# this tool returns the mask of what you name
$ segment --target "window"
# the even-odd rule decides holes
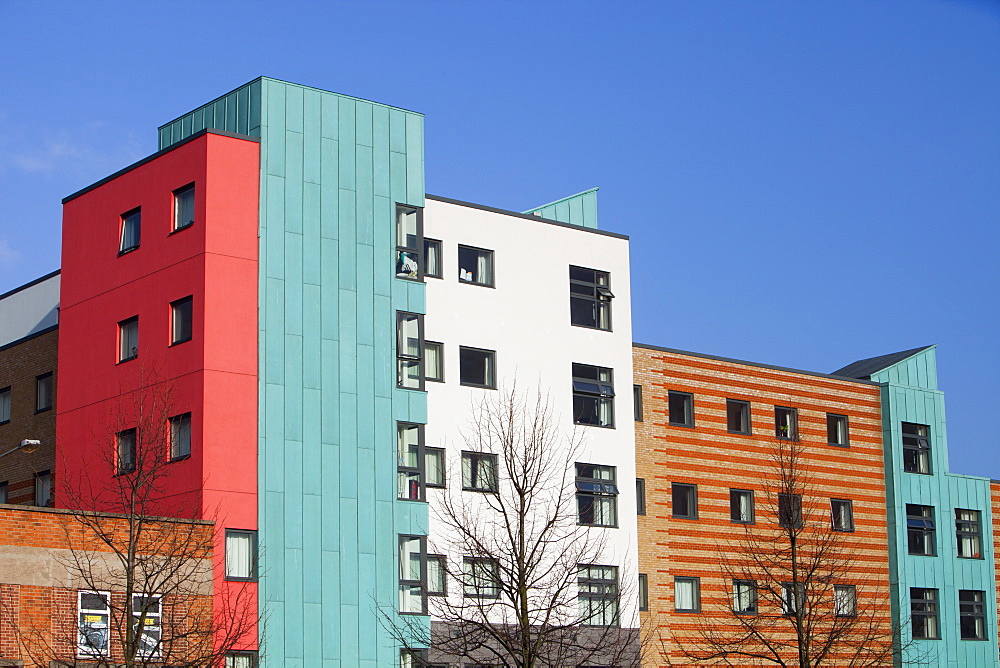
[[[421,252],[424,246],[423,235],[423,209],[419,208],[397,205],[396,210],[396,246],[397,250],[396,271],[396,277],[413,280],[422,280],[421,265]]]
[[[409,423],[397,422],[398,492],[398,499],[405,500],[420,501],[425,499],[423,484],[424,452],[424,429],[423,425]]]
[[[258,656],[256,652],[230,652],[225,655],[225,668],[257,668],[258,664]]]
[[[755,581],[745,580],[733,580],[733,611],[736,614],[749,615],[757,614],[757,589]]]
[[[735,523],[748,524],[754,524],[754,496],[752,491],[746,490],[730,489],[730,511],[731,521]]]
[[[6,480],[0,483],[0,504],[7,504],[9,501],[8,490],[9,484]]]
[[[78,595],[78,635],[77,654],[82,657],[101,657],[106,655],[108,651],[109,635],[109,621],[110,611],[109,604],[110,594],[106,592],[80,591]]]
[[[985,592],[978,590],[959,590],[960,635],[963,640],[987,640],[986,634],[985,615]]]
[[[791,440],[798,440],[797,425],[797,409],[784,407],[775,406],[775,436],[780,439]]]
[[[192,321],[193,297],[190,296],[171,303],[171,345],[177,344],[191,340],[192,336]]]
[[[459,347],[460,375],[460,385],[492,389],[496,389],[495,356],[495,351],[464,347]]]
[[[140,235],[141,213],[138,208],[121,215],[120,255],[138,248],[140,243]]]
[[[188,457],[191,453],[191,412],[169,418],[170,436],[170,460],[176,460]]]
[[[781,600],[782,614],[789,615],[795,615],[803,604],[805,599],[804,586],[801,582],[797,586],[793,583],[782,583],[782,598]]]
[[[848,434],[848,418],[842,415],[826,414],[827,423],[828,443],[831,445],[846,447],[849,445]]]
[[[642,385],[633,385],[633,397],[634,421],[643,421],[642,389]]]
[[[465,597],[475,598],[494,599],[499,598],[500,581],[498,564],[495,560],[487,558],[478,558],[466,557],[463,562],[464,592]]]
[[[399,590],[400,594],[399,609],[400,613],[409,614],[427,614],[427,573],[426,536],[399,536]]]
[[[609,288],[609,273],[575,266],[569,266],[571,325],[592,328],[603,330],[611,330],[611,301],[614,297]]]
[[[957,555],[961,558],[982,559],[982,549],[981,514],[979,510],[955,509],[955,515],[957,546]]]
[[[938,590],[927,588],[910,588],[911,631],[913,639],[939,639],[938,608]]]
[[[422,668],[432,666],[428,662],[428,651],[425,649],[400,649],[400,659],[399,668]]]
[[[47,507],[51,504],[52,488],[52,477],[50,471],[46,470],[35,473],[34,480],[34,505],[41,507]]]
[[[162,623],[162,605],[160,596],[148,596],[140,594],[132,594],[133,620],[136,634],[138,638],[138,655],[142,657],[154,657],[159,656],[161,639]]]
[[[935,533],[934,510],[933,506],[928,506],[913,504],[906,504],[908,549],[908,555],[932,556],[936,555],[935,544]]]
[[[902,427],[903,462],[905,472],[924,474],[931,474],[929,426],[903,422]]]
[[[856,616],[856,589],[854,585],[835,585],[833,590],[834,598],[834,609],[836,617],[852,617]]]
[[[401,388],[416,389],[420,390],[424,389],[423,359],[423,315],[404,312],[397,312],[397,353],[398,363],[397,386]]]
[[[193,183],[174,191],[174,217],[173,230],[176,231],[190,226],[194,223],[195,213],[195,187]]]
[[[225,559],[226,575],[226,580],[247,581],[255,581],[257,577],[257,531],[227,529],[225,533],[226,549]]]
[[[116,433],[116,451],[117,473],[119,475],[130,473],[136,470],[136,442],[137,432],[135,428]]]
[[[581,525],[604,526],[612,527],[617,526],[617,500],[618,490],[615,483],[616,477],[616,467],[576,463],[576,495],[578,510],[578,521]]]
[[[618,626],[618,568],[614,566],[588,565],[580,565],[578,576],[578,597],[580,617],[582,624],[588,626]]]
[[[748,434],[751,432],[750,405],[748,402],[737,400],[727,399],[727,430],[732,433]]]
[[[125,362],[136,358],[138,354],[138,316],[124,320],[118,323],[119,337],[119,362]]]
[[[576,363],[572,363],[573,383],[573,400],[574,422],[578,424],[606,427],[614,427],[614,394],[612,369]]]
[[[781,527],[798,529],[802,528],[802,502],[801,495],[797,494],[790,494],[778,493],[778,520]]]
[[[641,478],[636,478],[636,495],[637,515],[646,515],[645,481]]]
[[[425,270],[425,276],[439,279],[443,277],[442,270],[442,245],[441,241],[432,239],[424,239]]]
[[[443,596],[447,595],[447,576],[446,557],[442,555],[428,555],[427,560],[428,581],[427,592],[429,596]]]
[[[462,478],[463,490],[482,492],[496,492],[498,488],[497,481],[497,455],[488,453],[471,452],[463,451],[462,456]]]
[[[697,489],[696,485],[677,483],[671,483],[672,505],[672,516],[676,518],[697,519]]]
[[[424,447],[424,457],[425,487],[445,487],[445,450],[441,448]]]
[[[53,405],[53,400],[54,396],[53,389],[53,374],[49,372],[36,377],[36,413],[51,409]]]
[[[831,504],[832,527],[833,531],[854,532],[852,500],[832,499]]]
[[[649,607],[648,602],[648,579],[646,574],[639,574],[638,578],[639,596],[639,611],[648,611]]]
[[[674,577],[674,609],[678,612],[700,612],[700,582],[698,577]]]
[[[492,287],[494,283],[493,274],[493,251],[458,245],[459,282]]]
[[[425,372],[425,380],[437,382],[444,382],[443,356],[443,344],[438,342],[424,341],[424,348]]]
[[[11,387],[9,386],[0,390],[0,425],[9,422],[11,418]]]
[[[684,392],[668,391],[668,420],[670,425],[677,426],[694,427],[693,402],[693,395]]]

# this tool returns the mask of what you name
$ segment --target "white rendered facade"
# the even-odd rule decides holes
[[[588,527],[587,531],[603,533],[602,564],[616,566],[621,581],[620,626],[637,627],[637,553],[636,504],[628,238],[622,236],[539,218],[428,197],[424,214],[424,238],[441,241],[441,278],[426,277],[425,341],[443,343],[444,382],[427,382],[428,416],[425,434],[426,446],[446,448],[448,487],[461,490],[461,455],[474,403],[493,390],[460,385],[459,350],[461,346],[496,352],[495,383],[501,392],[516,381],[519,391],[531,395],[538,389],[547,395],[561,432],[581,439],[577,462],[614,467],[617,489],[617,527]],[[614,427],[574,425],[573,363],[613,369],[614,397]],[[570,323],[570,265],[609,273],[611,300],[611,330],[575,326]],[[458,245],[492,251],[492,288],[459,281]],[[448,544],[434,510],[444,491],[428,488],[427,497],[430,507],[429,543]],[[566,480],[572,486],[576,472],[571,470]],[[462,555],[446,555],[461,564]]]

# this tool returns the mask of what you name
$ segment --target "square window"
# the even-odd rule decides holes
[[[842,415],[826,414],[827,423],[828,443],[835,446],[849,447],[848,432],[848,418]]]
[[[138,317],[134,316],[118,323],[119,354],[118,359],[119,362],[125,362],[136,358],[138,354]]]
[[[399,591],[400,595],[399,612],[405,614],[427,614],[427,586],[428,578],[427,569],[426,536],[410,536],[400,535],[399,540]]]
[[[696,485],[677,483],[671,483],[672,507],[672,515],[674,518],[697,519],[698,515],[697,506],[697,489]]]
[[[237,581],[257,581],[257,564],[258,558],[257,531],[226,529],[225,534],[225,579]]]
[[[139,247],[140,242],[141,213],[138,208],[121,215],[121,227],[119,255],[129,252]]]
[[[757,614],[757,605],[758,600],[756,582],[748,580],[733,580],[733,613],[741,615],[750,615]]]
[[[904,422],[901,424],[904,472],[923,474],[931,474],[930,445],[929,426],[925,425]]]
[[[195,187],[193,183],[174,191],[174,217],[173,230],[176,231],[190,226],[194,223],[195,213]]]
[[[493,599],[499,598],[500,581],[498,564],[494,559],[465,557],[463,563],[463,587],[464,595],[470,598]]]
[[[685,392],[668,391],[668,420],[670,425],[675,426],[694,427],[693,402],[693,395]]]
[[[638,584],[639,588],[639,611],[648,611],[649,608],[648,603],[648,579],[646,574],[639,574],[639,580]]]
[[[498,491],[497,472],[497,455],[489,453],[473,452],[464,451],[462,455],[462,480],[463,490],[470,491],[493,493]]]
[[[398,484],[398,500],[424,501],[423,473],[424,461],[424,426],[419,424],[397,422]]]
[[[403,312],[397,312],[397,387],[420,390],[424,390],[424,352],[423,315],[419,314]]]
[[[852,585],[835,585],[833,590],[835,615],[838,617],[853,617],[857,615],[856,604],[856,588]]]
[[[802,514],[802,499],[800,494],[792,494],[778,493],[778,518],[779,526],[786,528],[797,529],[801,529],[803,525]]]
[[[578,511],[578,523],[582,525],[613,527],[617,526],[617,506],[616,467],[610,466],[576,463],[576,495]]]
[[[633,397],[634,417],[634,421],[643,421],[642,385],[633,385]]]
[[[177,344],[191,340],[192,336],[193,301],[193,297],[190,296],[171,303],[171,345]]]
[[[637,515],[646,515],[645,481],[641,478],[636,478],[636,495]]]
[[[914,588],[910,587],[911,631],[913,639],[940,639],[938,619],[938,590],[930,588]]]
[[[191,412],[169,418],[170,436],[170,460],[176,460],[188,457],[191,453]]]
[[[78,630],[77,655],[86,658],[99,658],[107,655],[109,642],[110,600],[110,592],[79,591],[78,596]]]
[[[459,245],[458,253],[459,282],[490,287],[494,286],[493,251]]]
[[[496,389],[496,351],[465,347],[459,347],[460,375],[460,385],[492,389]]]
[[[907,526],[908,554],[920,556],[936,556],[935,541],[935,532],[934,507],[915,504],[906,504]]]
[[[9,386],[0,390],[0,425],[9,422],[11,418],[11,387]]]
[[[618,570],[617,566],[587,565],[580,565],[578,575],[578,599],[580,620],[583,626],[599,626],[606,627],[617,626],[619,622],[618,610],[619,604]]]
[[[52,476],[49,470],[45,470],[35,474],[34,479],[34,506],[47,507],[51,506],[52,488]]]
[[[574,423],[578,424],[614,428],[614,398],[613,369],[577,363],[572,363],[572,370]]]
[[[135,428],[116,433],[116,452],[117,474],[121,475],[130,473],[136,470],[136,450],[137,432]]]
[[[980,590],[959,590],[960,634],[962,640],[986,640],[985,592]]]
[[[53,407],[54,392],[53,391],[53,374],[49,372],[36,377],[36,413],[48,410]]]
[[[396,277],[418,281],[423,279],[421,254],[424,248],[423,229],[423,208],[396,205]]]
[[[727,399],[727,430],[732,433],[751,434],[750,405],[748,402],[739,400]]]
[[[797,409],[784,407],[775,406],[775,436],[780,439],[787,440],[798,440],[797,423]]]
[[[690,612],[695,613],[700,612],[700,582],[698,577],[674,577],[674,608],[676,612]]]
[[[441,488],[445,487],[446,476],[445,471],[445,452],[444,448],[424,447],[426,486]]]
[[[957,547],[957,554],[958,558],[977,559],[982,558],[982,539],[981,514],[979,510],[955,509],[955,516]]]
[[[425,374],[425,381],[444,382],[444,375],[443,344],[438,342],[424,341],[424,348]]]
[[[754,496],[752,491],[748,490],[730,489],[730,511],[731,521],[735,523],[746,524],[753,524],[755,520],[754,517]]]
[[[853,511],[852,500],[832,499],[831,504],[832,530],[846,532],[854,532]]]
[[[132,610],[134,630],[138,637],[137,656],[146,658],[159,656],[162,634],[162,602],[160,596],[149,596],[141,594],[132,594]]]
[[[569,275],[571,325],[597,329],[611,331],[611,301],[614,297],[610,290],[608,272],[601,271],[574,266],[569,266]]]
[[[439,279],[443,277],[442,270],[442,241],[433,239],[424,239],[425,270],[425,276]]]
[[[446,557],[442,555],[429,555],[427,559],[428,569],[428,596],[447,596],[447,576]]]

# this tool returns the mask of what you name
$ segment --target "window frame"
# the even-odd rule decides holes
[[[463,561],[463,579],[462,586],[464,598],[471,598],[489,600],[496,600],[500,598],[501,583],[499,565],[498,561],[493,558],[464,556]],[[476,569],[480,569],[484,566],[488,566],[485,579],[480,571],[476,573]],[[483,587],[484,582],[488,587]]]
[[[36,384],[35,392],[36,404],[35,414],[41,413],[52,409],[54,406],[55,393],[54,392],[54,375],[51,371],[35,376]]]
[[[586,627],[614,628],[620,626],[620,601],[619,570],[617,566],[594,564],[579,564],[578,568],[577,585],[577,593],[580,617],[580,625]],[[611,573],[613,577],[595,577],[593,569],[601,569]],[[599,613],[602,620],[610,623],[590,623]],[[594,604],[599,605],[599,610],[595,613]],[[596,588],[596,590],[586,589],[584,588]]]
[[[497,356],[495,350],[484,349],[467,346],[459,346],[459,384],[462,386],[483,389],[497,389],[497,385],[496,381],[497,375]],[[487,353],[484,359],[488,360],[484,376],[485,384],[481,384],[464,380],[462,376],[463,372],[463,363],[462,356],[463,352]]]
[[[33,476],[34,507],[48,507],[52,500],[53,489],[52,482],[52,471],[48,469],[36,472]],[[39,493],[44,491],[46,496],[43,503]]]
[[[139,350],[138,346],[139,340],[139,317],[136,315],[117,322],[118,338],[118,364],[124,363],[136,359],[138,356]],[[134,328],[134,344],[129,351],[125,348],[128,344],[126,338],[126,328]]]
[[[458,244],[457,248],[458,270],[458,282],[461,284],[474,285],[482,287],[495,288],[495,254],[493,250],[470,246],[462,244]],[[488,282],[480,281],[472,279],[463,279],[461,263],[463,249],[467,251],[473,251],[479,253],[485,253],[489,259],[489,269],[488,267],[489,278]]]
[[[576,462],[575,467],[576,475],[575,479],[577,510],[577,524],[583,526],[614,528],[618,528],[618,501],[619,491],[617,487],[617,471],[615,466]],[[581,470],[585,473],[586,469],[581,467],[591,467],[609,472],[612,477],[606,478],[582,475]],[[584,522],[585,504],[590,503],[590,515],[594,518],[592,522]],[[604,514],[605,503],[611,517],[609,522]],[[603,521],[598,521],[598,507],[603,508],[600,514]]]
[[[398,589],[399,593],[398,610],[399,615],[428,615],[428,599],[427,536],[400,534],[398,538],[397,560],[398,564]],[[415,579],[405,576],[413,574],[406,572],[403,560],[405,545],[417,541],[418,548],[417,555],[419,566],[419,577]],[[418,589],[420,597],[420,609],[416,611],[412,610],[405,610],[404,600],[409,596],[408,591],[414,588]]]
[[[396,322],[397,388],[402,389],[420,391],[425,391],[424,354],[424,314],[403,311],[396,311]],[[413,355],[410,351],[408,343],[404,341],[405,336],[403,323],[413,321],[417,322],[417,354]],[[414,386],[405,384],[410,377],[403,371],[415,362],[418,373],[417,384]]]
[[[12,403],[12,386],[8,386],[0,389],[0,425],[6,424],[11,421]],[[37,388],[36,390],[36,410],[37,408]]]
[[[649,611],[648,594],[648,578],[647,574],[641,573],[638,576],[638,587],[639,601],[638,610],[641,611]]]
[[[193,340],[193,295],[190,295],[174,301],[170,305],[171,309],[170,320],[171,325],[170,340],[170,347],[177,345]],[[182,334],[178,338],[178,328],[183,326],[184,311],[182,309],[187,305],[187,330],[186,337]]]
[[[195,195],[195,182],[192,182],[173,191],[173,216],[171,234],[191,227],[195,224],[195,210],[196,206]],[[191,200],[190,199],[191,208],[191,219],[185,222],[181,222],[181,197],[190,194]]]
[[[901,422],[901,441],[903,453],[903,472],[923,475],[933,475],[931,432],[930,425],[906,422]],[[907,433],[907,427],[914,427],[916,433]],[[919,432],[921,428],[926,431],[923,435]]]
[[[805,592],[804,583],[781,582],[781,597],[780,604],[783,615],[790,616],[797,615],[799,611],[805,602]]]
[[[646,501],[645,478],[636,478],[636,511],[637,515],[645,516],[647,514],[646,509]]]
[[[671,482],[671,517],[675,519],[685,519],[698,520],[698,497],[696,484]],[[677,505],[678,493],[684,493],[688,498],[688,503],[690,507],[690,512],[686,514],[679,514],[677,511]]]
[[[833,585],[834,609],[834,613],[835,617],[846,618],[852,618],[857,616],[857,593],[855,585],[847,584]],[[844,602],[849,603],[849,609],[844,612]],[[849,597],[845,601],[843,598],[845,595]]]
[[[168,453],[169,461],[173,462],[189,458],[191,454],[192,428],[192,413],[189,411],[168,418],[169,451]],[[178,436],[185,420],[187,424],[187,443],[186,452],[180,452],[178,447]]]
[[[615,411],[614,370],[612,368],[574,362],[571,365],[573,397],[573,416],[574,424],[611,429],[616,428]],[[608,412],[610,418],[607,424],[581,421],[585,415],[583,410],[577,410],[578,401],[595,401],[592,413],[600,421],[602,402],[606,402],[609,407]],[[586,368],[595,370],[595,377],[586,376],[581,374]],[[607,371],[608,381],[601,380],[602,373]]]
[[[638,384],[633,384],[633,403],[634,421],[639,422],[643,422],[643,406],[642,385]]]
[[[98,659],[110,656],[111,606],[111,595],[109,591],[105,591],[81,589],[77,591],[76,622],[77,638],[76,642],[75,657],[89,659]],[[101,631],[104,639],[103,647],[97,648],[90,644],[86,645],[82,642],[84,638],[89,638],[89,634],[84,631],[86,627],[88,631],[96,630]],[[83,608],[83,596],[98,596],[104,599],[104,611],[94,607]],[[83,621],[85,617],[105,617],[103,622],[90,619]],[[87,623],[100,625],[95,627],[91,626],[84,627]]]
[[[959,635],[961,640],[982,641],[989,640],[986,622],[986,592],[982,590],[958,590],[959,626]],[[976,634],[971,636],[966,634],[966,620],[972,620]],[[963,600],[963,594],[972,595],[970,600]]]
[[[404,501],[426,501],[425,482],[426,464],[424,459],[425,455],[425,425],[411,422],[397,421],[397,500]],[[405,463],[408,452],[404,453],[402,449],[403,443],[402,434],[415,429],[417,438],[416,445],[416,466],[410,466]],[[415,480],[417,488],[414,489],[412,484]],[[404,495],[404,491],[409,493]]]
[[[734,579],[732,582],[732,610],[735,615],[757,615],[759,610],[758,606],[759,604],[757,584],[756,581],[743,579]],[[747,588],[749,592],[748,601],[748,606],[744,608],[736,609],[740,600],[740,592],[743,587]]]
[[[799,530],[803,528],[803,516],[802,495],[798,494],[778,493],[777,498],[778,503],[777,508],[778,526],[782,528]]]
[[[752,423],[751,404],[749,401],[726,398],[727,432],[733,434],[743,434],[747,435],[752,434]],[[741,429],[732,429],[732,409],[736,407],[742,408],[739,414],[741,424],[745,423]]]
[[[668,425],[678,427],[691,428],[695,428],[695,422],[693,402],[694,396],[692,393],[679,391],[668,390],[667,394],[668,414]],[[675,421],[673,400],[676,398],[682,401],[681,412],[683,413],[681,421]]]
[[[738,524],[751,525],[755,524],[755,496],[753,490],[730,488],[729,492],[730,500],[730,522]],[[749,499],[749,515],[748,519],[742,519],[742,512],[739,512],[739,506],[733,502],[744,495],[747,495]]]
[[[3,480],[5,481],[0,481],[0,504],[9,504],[9,481]]]
[[[132,593],[131,612],[133,621],[138,622],[139,618],[143,619],[142,631],[138,627],[137,623],[135,631],[139,640],[148,631],[153,630],[157,632],[156,642],[151,651],[144,651],[140,640],[136,657],[149,658],[157,658],[161,655],[163,610],[163,596],[156,594]],[[137,618],[135,607],[136,598],[143,599],[155,599],[158,612],[152,612],[148,610],[141,610]],[[155,624],[149,624],[148,621],[155,621]]]
[[[224,535],[224,581],[249,582],[258,582],[258,563],[259,559],[258,548],[258,534],[257,530],[235,529],[226,528]],[[246,538],[249,544],[248,553],[247,576],[231,575],[229,555],[230,551],[229,542],[230,538]]]
[[[242,651],[230,651],[225,653],[224,660],[224,668],[258,668],[259,662],[259,654],[255,651],[244,650]],[[236,659],[242,659],[244,658],[249,659],[248,665],[238,665]]]
[[[445,378],[444,344],[442,342],[430,341],[425,340],[423,343],[424,369],[424,380],[427,382],[432,382],[445,383]],[[432,348],[437,348],[437,359],[440,372],[438,376],[432,376],[431,371],[430,356],[427,351]]]
[[[921,504],[910,504],[905,504],[907,535],[907,554],[911,556],[923,556],[932,557],[937,556],[936,515],[935,507]],[[913,551],[914,539],[919,536],[926,549],[920,552]],[[926,548],[929,544],[929,552]]]
[[[120,234],[118,256],[122,256],[139,248],[141,243],[141,207],[136,207],[120,215]],[[130,228],[134,221],[135,231],[135,243],[126,247],[126,233]]]
[[[424,277],[424,212],[423,207],[417,207],[396,202],[395,209],[395,277],[404,280],[422,282]],[[416,213],[414,241],[413,245],[408,244],[408,237],[402,225],[403,214]],[[412,259],[417,265],[415,273],[403,271],[405,259]],[[401,235],[406,236],[403,240]]]
[[[424,277],[429,278],[443,279],[443,266],[444,262],[443,249],[443,244],[441,240],[428,238],[424,237]],[[431,254],[430,247],[436,247],[437,261],[437,268],[436,273],[431,273],[430,260]]]
[[[840,414],[826,413],[827,431],[827,437],[828,445],[836,447],[850,447],[850,437],[849,432],[850,424],[848,416]],[[842,425],[843,437],[843,442],[835,442],[832,437],[836,429],[832,426],[836,424]]]
[[[424,484],[425,488],[433,488],[444,489],[447,485],[447,481],[446,448],[434,447],[424,445],[424,463],[425,479]],[[431,482],[428,472],[430,470],[427,464],[427,459],[432,454],[440,457],[440,482]]]
[[[935,588],[926,588],[910,587],[910,617],[911,635],[914,640],[941,640],[941,633],[939,611],[939,590]],[[918,619],[924,620],[921,624],[923,632],[917,635]],[[933,634],[927,633],[925,625],[929,623],[933,625]]]
[[[498,455],[493,453],[474,451],[461,451],[462,467],[462,490],[467,491],[483,493],[496,493],[499,491],[498,468]],[[491,478],[486,481],[490,486],[486,487],[482,486],[472,486],[472,483],[481,476],[478,472],[472,476],[473,469],[478,470],[481,463],[486,461],[491,462],[492,469]],[[467,486],[465,460],[471,461],[470,470],[470,475]]]
[[[854,532],[855,528],[853,510],[853,500],[833,498],[831,501],[831,530],[839,532]],[[838,505],[847,509],[846,520],[843,524],[843,526],[839,526],[838,518],[842,517],[838,513]]]
[[[700,588],[700,578],[687,576],[674,576],[673,581],[674,607],[673,611],[679,613],[701,613]],[[679,608],[677,598],[678,584],[687,584],[692,586],[692,596],[693,608]]]
[[[137,465],[138,443],[138,431],[136,427],[121,430],[115,434],[115,476],[127,475],[133,473],[136,469]],[[128,446],[126,451],[122,446]],[[128,457],[124,457],[127,453]]]
[[[799,441],[798,428],[798,409],[791,407],[774,405],[775,425],[775,438],[780,440],[795,441]],[[788,417],[787,424],[782,424],[786,421],[781,418]]]
[[[448,596],[448,583],[447,556],[440,554],[427,554],[427,596]],[[432,589],[431,566],[431,562],[436,562],[440,564],[439,569],[441,576],[441,583],[442,587],[440,590]]]
[[[984,559],[983,552],[982,512],[978,510],[961,508],[955,508],[956,557],[963,559]],[[973,540],[978,549],[971,555],[963,555],[963,539]],[[965,519],[960,517],[960,513],[974,513],[974,519]]]
[[[612,308],[612,302],[614,296],[610,289],[610,272],[573,265],[569,266],[570,321],[572,326],[580,327],[602,331],[613,331]],[[575,304],[592,308],[594,325],[574,321],[577,311],[574,307]],[[574,276],[574,272],[593,272],[593,280],[586,280]],[[589,296],[579,290],[590,290]],[[602,318],[606,321],[606,327],[601,326]],[[573,291],[575,285],[578,291]]]

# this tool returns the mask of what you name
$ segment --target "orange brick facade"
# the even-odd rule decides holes
[[[831,521],[831,499],[850,499],[853,509],[853,532],[838,532],[837,538],[851,555],[843,582],[857,586],[857,607],[871,611],[872,619],[887,630],[882,642],[890,643],[889,573],[879,389],[876,385],[636,345],[634,350],[634,383],[642,387],[643,420],[636,423],[637,476],[644,480],[646,514],[638,517],[640,571],[647,577],[648,611],[643,614],[650,652],[646,666],[694,665],[688,653],[701,647],[706,628],[724,629],[733,619],[733,571],[721,566],[727,559],[738,560],[740,548],[746,549],[744,526],[731,518],[730,490],[753,491],[757,525],[769,521],[776,527],[774,504],[768,508],[764,502],[779,476],[769,457],[776,446],[775,406],[797,409],[799,468],[808,478],[808,492],[802,495],[803,514]],[[700,612],[675,612],[674,585],[675,577],[700,579]],[[696,486],[697,519],[673,518],[671,490],[674,483]],[[694,424],[686,427],[669,424],[668,391],[691,394]],[[749,434],[731,433],[727,427],[727,399],[749,402],[752,427]],[[830,445],[827,431],[827,413],[848,417],[849,447]],[[780,616],[781,609],[761,599],[758,614]],[[739,658],[726,665],[741,665]]]

